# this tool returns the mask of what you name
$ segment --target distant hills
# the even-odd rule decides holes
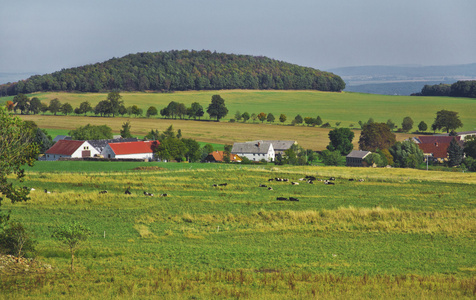
[[[303,90],[308,89],[326,91],[341,91],[346,87],[342,78],[332,73],[288,63],[260,56],[239,55],[202,51],[173,50],[168,52],[142,53],[130,54],[121,58],[113,58],[104,62],[74,68],[66,69],[50,74],[32,76],[25,80],[0,86],[0,96],[12,95],[42,91],[63,91],[96,92],[115,90],[130,91],[144,91],[148,90],[159,91],[206,90],[235,89],[266,89],[289,90]]]
[[[476,63],[471,64],[443,66],[372,66],[348,67],[329,69],[329,71],[340,75],[346,83],[346,87],[345,91],[379,94],[394,95],[409,95],[420,91],[426,85],[432,85],[442,83],[451,84],[461,80],[472,80],[476,79]]]

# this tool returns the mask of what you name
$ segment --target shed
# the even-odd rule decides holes
[[[364,167],[365,165],[364,159],[371,153],[370,151],[356,150],[352,150],[346,157],[346,166],[353,167]]]

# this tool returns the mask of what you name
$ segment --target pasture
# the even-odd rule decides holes
[[[278,119],[281,112],[287,116],[287,120],[285,124],[289,124],[298,113],[303,117],[321,117],[324,123],[328,122],[334,127],[336,122],[341,122],[341,127],[349,127],[352,123],[357,129],[359,120],[366,121],[371,118],[378,122],[385,122],[391,118],[399,127],[404,117],[409,116],[414,120],[414,130],[416,130],[419,122],[424,120],[430,127],[436,116],[436,112],[443,109],[457,111],[464,125],[461,131],[476,129],[476,100],[468,98],[392,96],[343,92],[337,93],[304,90],[300,91],[246,90],[222,90],[218,91],[191,91],[168,93],[121,93],[126,106],[137,105],[144,110],[144,114],[148,107],[155,106],[160,110],[172,101],[183,103],[188,107],[194,102],[198,102],[204,107],[205,111],[211,100],[211,96],[215,94],[221,94],[230,113],[223,119],[226,121],[234,117],[236,111],[254,113],[272,113],[276,118],[275,123],[279,123]],[[52,99],[57,98],[63,103],[68,102],[74,107],[78,107],[81,102],[88,101],[94,106],[100,101],[107,98],[107,93],[77,93],[51,92],[28,95],[38,97],[42,102],[49,103]],[[13,99],[13,97],[0,97],[0,103]],[[205,120],[209,116],[205,113]]]
[[[143,164],[108,162],[84,165],[79,162],[37,162],[36,166],[28,170],[24,185],[35,188],[29,202],[12,204],[5,200],[2,209],[11,210],[12,217],[34,231],[38,244],[37,260],[52,266],[52,271],[2,276],[0,298],[74,298],[78,299],[113,298],[221,299],[226,298],[272,299],[307,298],[435,298],[472,299],[476,293],[476,200],[474,196],[476,177],[475,173],[438,172],[407,169],[384,169],[329,167],[312,167],[161,163]],[[51,231],[54,226],[77,219],[95,233],[78,253],[77,271],[70,274],[68,252],[52,240]],[[326,185],[319,181],[309,184],[298,179],[310,175],[323,179],[335,177],[335,185]],[[300,185],[267,180],[274,177],[288,178]],[[299,201],[277,201],[276,197],[296,197]],[[259,183],[271,186],[273,190],[258,187]],[[144,191],[155,193],[154,197],[143,196]],[[133,195],[123,194],[129,186]],[[99,190],[108,190],[108,194],[99,194]],[[51,190],[52,194],[44,194],[43,189]],[[212,187],[227,182],[227,186]],[[156,196],[167,192],[167,197]]]

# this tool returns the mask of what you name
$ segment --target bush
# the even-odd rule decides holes
[[[328,122],[324,124],[320,127],[323,128],[330,128],[331,126],[329,122]]]
[[[324,150],[320,155],[320,157],[324,164],[330,166],[341,166],[345,165],[345,157],[341,156],[341,154],[339,150],[334,151]]]
[[[13,255],[17,257],[22,257],[26,253],[35,253],[35,248],[36,242],[32,239],[30,233],[25,229],[21,223],[11,222],[0,234],[0,249],[2,253]]]
[[[234,123],[235,121],[235,119],[230,119],[229,121],[230,123]]]
[[[464,161],[463,163],[469,171],[474,172],[476,172],[476,159],[475,159],[471,157],[467,157]]]

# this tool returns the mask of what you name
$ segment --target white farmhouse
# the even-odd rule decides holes
[[[158,145],[159,141],[137,141],[135,142],[131,142],[111,143],[107,144],[101,153],[103,157],[107,158],[124,159],[153,159],[153,150],[156,145]]]
[[[44,158],[50,161],[57,160],[61,158],[77,158],[92,157],[100,154],[90,143],[86,141],[68,140],[58,140],[52,147],[45,152]]]
[[[252,161],[259,161],[263,160],[270,161],[275,161],[275,152],[272,143],[260,141],[254,141],[252,142],[238,143],[234,143],[231,153],[237,155],[241,157],[245,157]]]

